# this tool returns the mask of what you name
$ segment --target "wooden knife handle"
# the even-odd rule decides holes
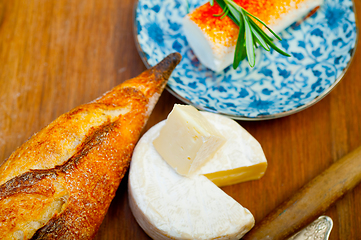
[[[260,222],[248,233],[242,239],[250,240],[253,239],[257,240],[264,239],[285,239],[291,236],[313,221],[327,209],[327,208],[348,191],[356,186],[361,180],[361,147],[358,148],[333,164],[326,170],[304,186],[293,196],[278,207],[268,215]]]

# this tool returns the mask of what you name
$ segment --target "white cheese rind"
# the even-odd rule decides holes
[[[235,44],[230,46],[228,43],[232,41],[225,41],[224,44],[216,40],[200,28],[196,22],[189,18],[189,13],[183,19],[183,30],[188,43],[201,63],[208,68],[216,72],[224,71],[222,70],[232,64],[234,58]],[[305,17],[309,12],[323,4],[324,0],[304,0],[301,2],[294,2],[290,4],[289,10],[285,13],[273,18],[268,22],[265,23],[277,34],[278,34],[294,23]],[[273,37],[267,30],[264,31]]]
[[[192,106],[175,104],[173,109],[170,114],[169,114],[165,124],[160,131],[159,135],[153,142],[154,147],[167,163],[173,167],[179,174],[186,176],[192,174],[205,164],[224,143],[226,140],[217,130],[197,109]]]
[[[152,127],[139,141],[134,151],[130,168],[128,186],[130,207],[138,223],[151,238],[156,239],[239,239],[254,226],[254,219],[251,213],[219,188],[203,175],[196,174],[189,177],[181,176],[168,164],[163,160],[154,147],[152,143],[165,123],[164,121]],[[255,140],[244,130],[239,130],[240,126],[232,120],[216,114],[201,112],[224,136],[224,130],[239,133],[245,138],[243,144],[253,147]],[[259,153],[259,148],[255,148],[243,156],[252,155],[254,151],[261,156],[260,160],[264,158],[263,152]],[[255,158],[251,156],[246,162],[238,161],[242,166]],[[227,146],[228,140],[222,147],[231,148],[233,144]],[[205,169],[215,170],[214,168],[204,165]],[[230,162],[228,167],[235,167]],[[224,123],[229,127],[221,127]],[[220,164],[214,163],[217,167]]]
[[[210,178],[213,182],[219,186],[224,186],[246,181],[258,179],[264,175],[267,167],[267,160],[259,142],[241,126],[235,121],[229,118],[220,115],[207,112],[201,112],[217,129],[227,140],[225,144],[214,154],[212,158],[205,163],[195,174],[201,174]]]

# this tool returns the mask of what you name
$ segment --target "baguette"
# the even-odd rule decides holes
[[[0,239],[93,239],[105,215],[118,187],[120,182],[128,168],[133,149],[152,110],[165,86],[170,75],[181,59],[180,54],[173,52],[156,66],[144,72],[137,77],[126,81],[94,101],[80,106],[62,115],[53,122],[32,137],[15,151],[0,168]]]

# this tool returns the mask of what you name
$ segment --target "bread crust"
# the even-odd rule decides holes
[[[180,60],[180,55],[176,53],[170,55],[157,65],[135,78],[126,81],[92,102],[80,106],[61,116],[38,133],[17,149],[0,168],[0,239],[93,239],[104,217],[122,178],[127,171],[134,147],[149,116],[171,73]]]

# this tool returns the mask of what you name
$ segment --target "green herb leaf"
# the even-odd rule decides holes
[[[291,57],[291,55],[290,55],[279,48],[271,41],[270,41],[267,39],[265,39],[265,40],[270,47],[271,47],[276,51],[282,55],[289,57]]]
[[[264,26],[268,29],[267,30],[271,32],[278,40],[282,40],[272,29],[265,24],[262,20],[257,17],[253,15],[247,11],[243,9],[244,12],[248,15],[254,18]]]
[[[228,0],[216,0],[217,2],[221,7],[223,9],[227,8],[229,10],[229,14],[228,15],[236,24],[238,26],[240,25],[241,17],[240,13],[230,5],[225,2]]]
[[[190,1],[186,0],[186,3],[187,15],[190,11],[189,2]]]
[[[221,18],[222,19],[228,15],[229,11],[229,9],[227,8],[224,14]]]
[[[236,4],[232,1],[234,0],[225,0],[226,3],[228,8],[233,10],[232,13],[233,15],[237,17],[237,19],[239,19],[243,18],[243,14],[244,15],[242,11],[242,8],[238,7],[240,6]],[[239,21],[241,21],[240,19]],[[238,23],[237,25],[239,25]]]
[[[223,10],[221,14],[214,15],[218,17],[224,18],[226,15],[232,19],[239,28],[239,32],[238,37],[236,44],[235,54],[233,64],[233,68],[236,69],[239,65],[242,60],[247,56],[250,67],[254,67],[255,63],[255,48],[257,48],[257,44],[263,47],[266,51],[270,51],[270,48],[272,48],[279,53],[285,56],[291,56],[279,48],[273,43],[273,39],[260,28],[254,21],[255,20],[259,22],[269,30],[277,39],[281,40],[281,38],[270,28],[261,20],[257,17],[253,15],[237,4],[232,0],[216,0],[216,1]],[[211,5],[213,6],[214,0],[210,0]]]
[[[263,40],[271,47],[279,53],[285,56],[289,57],[292,56],[278,48],[273,42],[273,39],[270,37],[265,33],[262,30],[256,23],[252,22],[251,24],[255,31],[254,30],[254,34],[256,32],[263,36]]]
[[[269,47],[263,38],[263,36],[257,32],[257,31],[251,24],[251,29],[254,36],[255,41],[267,51],[270,51],[270,48]]]
[[[215,14],[212,16],[219,17],[223,15],[224,17],[224,14],[228,14],[228,10],[229,12],[228,8],[224,8],[221,13],[217,14]]]
[[[250,19],[246,16],[242,14],[245,24],[245,32],[246,46],[248,61],[251,67],[254,67],[255,63],[255,54],[253,38],[253,33],[252,35],[250,24],[248,20]]]
[[[253,29],[262,36],[263,39],[267,38],[268,40],[273,41],[273,39],[260,28],[255,22],[251,21],[250,23],[251,23]]]
[[[245,28],[244,21],[241,21],[239,27],[240,28],[238,37],[236,45],[234,59],[233,64],[233,68],[236,69],[239,65],[242,60],[246,58],[247,52],[246,54],[245,37]]]

